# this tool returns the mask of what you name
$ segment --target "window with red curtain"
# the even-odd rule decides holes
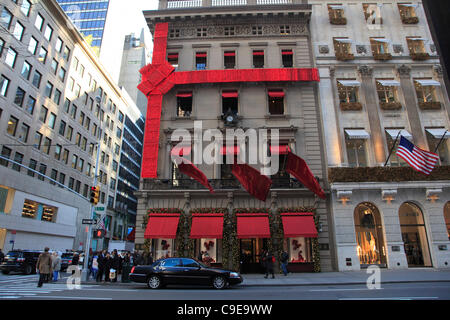
[[[180,117],[188,117],[191,115],[192,111],[192,91],[180,91],[179,93],[178,91],[176,95],[177,99],[177,116]]]
[[[224,68],[227,69],[234,69],[236,65],[235,52],[236,51],[225,51],[224,54]]]
[[[293,67],[293,50],[291,49],[283,49],[282,52],[282,59],[283,67],[288,68]]]
[[[254,68],[263,68],[264,66],[264,50],[253,50],[253,64]]]
[[[178,66],[178,53],[168,53],[167,59],[170,64],[174,67],[177,68]]]
[[[207,59],[207,53],[205,52],[196,52],[196,70],[204,70],[206,69]]]
[[[271,115],[280,115],[284,114],[284,91],[280,89],[273,89],[268,91],[268,95],[269,113]]]
[[[236,90],[224,90],[222,93],[222,113],[225,114],[230,111],[235,114],[239,113],[238,112],[238,91]]]

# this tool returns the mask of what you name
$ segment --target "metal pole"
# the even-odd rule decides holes
[[[384,165],[384,167],[386,166],[389,160],[393,150],[394,149],[399,136],[401,132],[401,129],[400,129],[397,135],[392,147]]]
[[[448,131],[447,129],[442,136],[434,151],[434,153],[436,153],[440,145],[444,139],[446,134]]]
[[[88,268],[89,258],[90,244],[91,240],[92,226],[90,223],[88,226],[88,229],[86,243],[85,250],[84,265],[82,273],[82,281],[88,281],[89,272]],[[93,183],[95,187],[97,184],[97,178],[99,163],[99,158],[101,146],[100,142],[98,142],[97,145],[97,151],[96,162],[94,178],[94,182]],[[94,204],[91,204],[91,211],[90,218],[93,219],[94,217]]]

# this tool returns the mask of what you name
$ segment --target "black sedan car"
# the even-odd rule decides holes
[[[141,283],[147,283],[148,287],[152,289],[157,289],[168,284],[197,285],[201,285],[212,286],[217,289],[223,289],[229,285],[235,285],[240,283],[244,280],[239,273],[222,269],[209,267],[193,259],[187,258],[165,258],[157,261],[151,265],[137,266],[133,267],[129,276],[131,281]]]

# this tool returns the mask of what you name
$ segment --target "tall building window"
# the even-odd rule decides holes
[[[18,87],[16,91],[16,96],[15,94],[14,102],[17,106],[21,107],[23,106],[23,102],[25,97],[25,92],[22,88]]]
[[[410,52],[410,54],[415,54],[426,53],[425,47],[424,43],[425,39],[418,37],[408,37],[406,38],[407,42],[407,45]]]
[[[44,18],[39,14],[37,14],[35,23],[35,27],[40,31],[42,31],[43,26],[44,22]]]
[[[31,71],[32,67],[31,64],[26,61],[24,61],[21,73],[22,77],[26,79],[27,80],[29,80],[29,78]]]
[[[252,26],[252,35],[262,35],[263,33],[262,26]]]
[[[338,89],[339,99],[341,103],[354,103],[358,102],[358,91],[359,85],[360,85],[358,81],[349,79],[345,80],[341,80],[337,79],[337,85]]]
[[[351,167],[367,167],[366,150],[366,141],[369,137],[367,133],[363,130],[353,129],[345,129],[345,137],[346,149],[348,161],[348,165]]]
[[[400,3],[398,6],[399,12],[403,23],[408,24],[417,24],[419,21],[415,9],[417,5],[415,4]]]
[[[35,70],[32,82],[32,84],[37,88],[41,87],[40,86],[41,81],[42,77],[42,74],[36,70]]]
[[[263,68],[264,66],[264,50],[253,50],[253,67],[256,68]]]
[[[46,165],[42,163],[41,162],[39,169],[39,173],[41,173],[41,175],[38,175],[38,179],[44,181],[44,179],[45,179],[43,175],[46,175],[47,165]]]
[[[370,42],[372,53],[375,56],[380,55],[384,55],[389,53],[388,45],[390,41],[384,38],[376,37],[378,38],[372,37],[371,39],[370,37]]]
[[[1,155],[6,158],[9,159],[11,159],[10,158],[12,151],[10,148],[3,146],[2,149]],[[2,159],[0,159],[0,165],[7,167],[9,166],[9,161]]]
[[[47,25],[44,35],[45,39],[47,39],[47,41],[51,41],[51,40],[53,33],[53,28],[49,25]]]
[[[57,177],[58,171],[54,169],[51,170],[50,178],[56,181],[57,179]],[[50,184],[54,185],[56,184],[52,181],[50,181]]]
[[[363,10],[366,22],[370,24],[382,24],[381,12],[380,7],[378,4],[374,3],[365,3],[367,4],[363,4]]]
[[[50,149],[52,140],[47,137],[45,137],[44,142],[43,148],[43,152],[47,154],[50,154]]]
[[[23,123],[22,122],[18,136],[19,141],[26,143],[28,138],[28,135],[30,127],[27,124]]]
[[[52,113],[50,113],[48,124],[48,126],[52,129],[56,128],[55,127],[56,118],[56,114]]]
[[[424,102],[436,102],[438,101],[436,93],[436,86],[440,86],[440,83],[437,81],[429,79],[414,79],[416,93],[419,103]]]
[[[8,122],[7,129],[7,133],[13,136],[15,136],[18,124],[18,119],[16,117],[12,116],[10,116],[10,118]]]
[[[31,7],[31,3],[30,0],[23,0],[22,5],[21,3],[20,9],[23,14],[28,17],[30,12]]]
[[[442,128],[426,128],[426,134],[429,150],[432,152],[436,152],[439,156],[439,160],[438,164],[443,165],[449,165],[450,161],[448,143],[448,139],[450,139],[450,131],[446,131],[446,129]]]
[[[62,47],[63,43],[62,39],[58,37],[56,41],[55,48],[56,52],[60,52],[59,53],[62,51]]]
[[[61,156],[62,146],[58,144],[55,147],[54,153],[54,157],[56,160],[60,160]]]
[[[1,75],[0,80],[0,94],[5,97],[7,96],[7,94],[9,86],[10,80],[3,75]]]
[[[224,68],[227,69],[234,69],[236,66],[236,55],[235,51],[225,51],[224,54]]]
[[[238,114],[238,91],[236,90],[223,90],[222,93],[222,114],[226,114],[230,112],[234,114]]]
[[[5,61],[4,59],[5,64],[6,64],[12,68],[16,67],[15,66],[17,56],[17,52],[12,48],[10,47],[7,52],[6,54]]]
[[[30,159],[29,164],[29,168],[30,168],[34,170],[36,170],[37,166],[37,161],[33,159]],[[34,177],[35,173],[33,171],[29,170],[28,170],[27,174],[32,177]]]
[[[207,61],[207,53],[205,52],[197,52],[196,55],[196,69],[199,70],[204,70],[206,69]]]
[[[36,149],[40,149],[42,140],[42,134],[38,132],[35,132],[33,147],[38,148]]]
[[[206,37],[207,35],[207,28],[197,28],[197,37]]]
[[[35,55],[37,51],[38,43],[38,41],[33,37],[31,37],[30,40],[28,47],[28,51],[33,55]]]
[[[283,67],[288,68],[293,67],[293,50],[291,49],[284,49],[281,51],[282,57],[282,63]]]
[[[27,112],[32,115],[34,112],[35,105],[37,100],[30,96],[28,96],[28,99],[25,107]]]
[[[171,64],[176,70],[178,67],[178,53],[168,53],[167,59],[169,64]]]
[[[1,13],[0,22],[1,26],[2,26],[7,30],[9,30],[10,26],[11,26],[12,16],[11,12],[5,7],[3,7],[3,9]]]
[[[348,22],[347,21],[344,15],[344,6],[340,4],[334,4],[332,5],[328,5],[328,11],[329,15],[330,23],[334,25],[344,25]]]
[[[336,58],[341,61],[352,60],[354,59],[354,55],[352,53],[351,47],[352,41],[351,39],[342,37],[338,38],[334,37],[336,38],[333,38],[333,42]]]
[[[39,52],[38,59],[41,63],[45,64],[46,62],[47,57],[48,55],[48,51],[42,47],[41,48]]]
[[[182,117],[187,117],[191,116],[192,110],[192,92],[190,91],[188,92],[179,92],[176,94],[177,100],[177,116]]]
[[[20,164],[22,164],[24,156],[23,154],[16,152],[14,157],[14,161]],[[14,170],[20,172],[21,168],[21,166],[17,164],[13,163],[12,168]]]
[[[53,84],[49,82],[47,82],[45,90],[45,95],[49,98],[51,98],[53,90]]]
[[[280,89],[270,89],[272,90],[268,90],[268,98],[269,114],[274,115],[280,115],[284,114],[284,91]]]
[[[227,36],[234,36],[235,34],[235,27],[233,26],[229,26],[231,27],[225,27],[224,30],[224,35]]]
[[[279,26],[280,34],[281,35],[289,35],[290,33],[290,26],[288,25],[281,25]]]
[[[62,160],[63,163],[68,164],[69,155],[69,151],[68,149],[64,149]]]
[[[377,79],[376,83],[376,87],[379,100],[384,103],[389,103],[396,102],[398,101],[397,94],[397,86],[399,86],[399,82],[393,81],[395,80],[385,79]]]
[[[39,116],[39,120],[43,122],[44,123],[46,122],[46,118],[48,113],[48,109],[44,106],[41,106],[41,108]]]
[[[13,33],[14,37],[19,41],[22,41],[23,36],[25,29],[23,25],[19,22],[17,20]]]

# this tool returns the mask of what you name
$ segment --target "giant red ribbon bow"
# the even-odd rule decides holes
[[[140,72],[142,75],[142,82],[138,85],[138,89],[146,95],[148,99],[148,103],[145,130],[142,167],[142,178],[157,178],[157,170],[160,128],[161,112],[163,95],[170,91],[175,85],[184,84],[215,83],[244,82],[266,82],[289,81],[319,81],[318,69],[314,68],[292,68],[270,69],[250,69],[228,70],[207,70],[174,72],[175,68],[166,61],[166,55],[168,27],[168,23],[159,23],[155,25],[154,40],[154,47],[152,63],[142,68]]]

